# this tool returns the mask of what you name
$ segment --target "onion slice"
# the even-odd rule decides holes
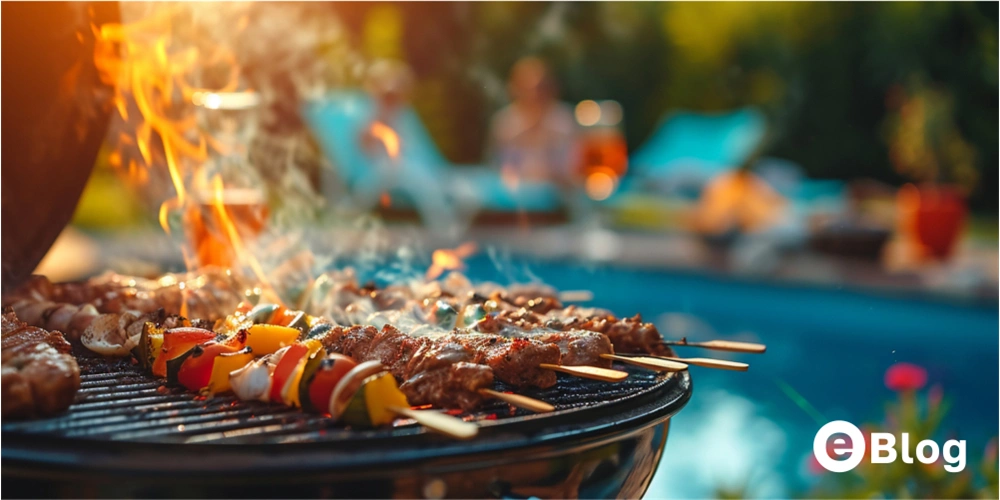
[[[354,394],[361,386],[366,378],[386,370],[380,362],[372,360],[361,363],[352,369],[339,381],[334,390],[330,399],[329,406],[329,412],[335,421],[341,416],[344,410]]]

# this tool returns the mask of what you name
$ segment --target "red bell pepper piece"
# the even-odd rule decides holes
[[[308,393],[311,404],[321,413],[328,413],[329,401],[334,389],[344,375],[358,364],[349,357],[334,353],[327,356],[317,370],[311,381],[303,381],[303,383],[309,382]]]
[[[154,362],[152,368],[152,372],[155,376],[162,377],[166,377],[166,362],[186,352],[194,346],[213,341],[216,337],[215,333],[204,329],[189,327],[182,327],[168,330],[164,332],[161,351]]]
[[[215,358],[221,354],[238,352],[242,347],[229,343],[221,343],[214,342],[203,345],[202,350],[191,355],[182,363],[177,375],[177,381],[191,391],[199,391],[208,386],[212,374]]]
[[[308,353],[309,349],[305,344],[297,343],[290,346],[276,366],[272,376],[272,382],[269,397],[271,402],[282,402],[282,391],[289,378],[293,375],[299,363]]]

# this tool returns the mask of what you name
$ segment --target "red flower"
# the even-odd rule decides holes
[[[807,459],[807,469],[811,475],[820,475],[829,471],[823,467],[816,458],[814,454],[810,453]]]
[[[887,388],[899,392],[917,390],[923,387],[927,381],[927,373],[925,369],[919,366],[909,363],[901,362],[893,365],[885,372],[884,382]]]

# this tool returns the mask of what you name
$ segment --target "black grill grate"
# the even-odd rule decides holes
[[[110,441],[176,443],[266,443],[367,440],[423,433],[420,428],[407,421],[398,421],[395,428],[371,430],[354,430],[332,423],[328,418],[281,406],[255,402],[241,402],[230,396],[203,398],[176,388],[169,388],[129,364],[80,356],[82,385],[76,401],[66,413],[53,418],[19,422],[3,422],[3,434]],[[674,377],[632,367],[615,366],[632,374],[625,382],[611,384],[560,375],[558,385],[545,390],[521,392],[553,404],[558,410],[552,414],[537,415],[514,409],[502,402],[492,401],[476,412],[462,417],[490,427],[529,421],[550,426],[576,419],[568,417],[584,410],[610,406],[636,398],[647,396],[661,388]]]

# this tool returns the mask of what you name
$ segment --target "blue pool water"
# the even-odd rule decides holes
[[[708,275],[553,262],[506,260],[501,266],[487,256],[472,258],[467,274],[474,279],[504,283],[539,279],[562,290],[588,289],[594,293],[593,303],[621,315],[641,313],[646,320],[655,322],[666,337],[753,339],[769,345],[766,355],[727,355],[752,364],[745,374],[693,368],[694,396],[688,406],[675,417],[662,464],[646,497],[712,497],[719,488],[742,488],[746,495],[768,497],[793,495],[808,486],[811,477],[804,466],[816,431],[827,420],[844,419],[858,424],[881,422],[885,403],[894,396],[882,383],[886,368],[904,360],[927,368],[930,384],[940,384],[952,407],[941,429],[966,440],[970,462],[978,458],[998,428],[998,312],[995,304],[961,304],[910,297],[897,297],[847,290],[750,282]],[[789,393],[797,393],[816,409],[811,413],[793,401]],[[689,348],[681,354],[728,356]]]

